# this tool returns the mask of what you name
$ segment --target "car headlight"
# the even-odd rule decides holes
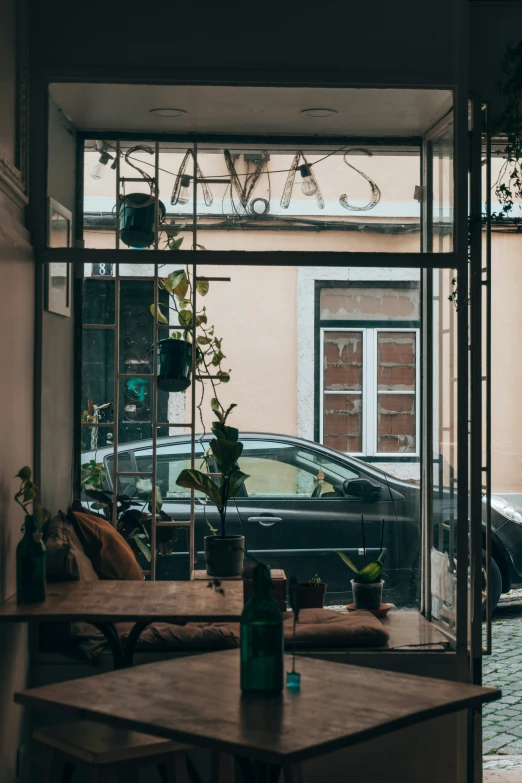
[[[522,525],[522,507],[499,497],[491,496],[491,507],[501,515],[509,520]]]

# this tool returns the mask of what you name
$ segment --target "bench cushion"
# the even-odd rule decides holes
[[[98,577],[90,560],[85,553],[73,527],[61,511],[47,523],[44,532],[44,540],[46,547],[46,565],[47,579],[51,581],[68,580],[97,581]]]
[[[78,511],[72,511],[70,515],[85,553],[91,561],[95,571],[100,579],[113,580],[136,580],[143,581],[143,573],[131,548],[118,531],[105,519],[86,513]]]

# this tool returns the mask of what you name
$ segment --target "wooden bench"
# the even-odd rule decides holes
[[[42,782],[49,783],[60,780],[59,774],[61,771],[61,783],[69,783],[73,777],[76,768],[79,763],[89,766],[89,783],[102,783],[102,780],[117,781],[119,773],[127,783],[137,780],[137,763],[156,764],[163,783],[191,783],[187,768],[187,759],[186,752],[190,746],[144,734],[115,728],[91,721],[76,721],[58,725],[36,728],[33,737],[48,747],[48,752]]]

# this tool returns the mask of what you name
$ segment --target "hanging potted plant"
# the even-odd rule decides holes
[[[228,501],[239,493],[248,476],[239,469],[238,462],[243,450],[243,445],[239,440],[238,430],[226,424],[229,415],[237,405],[233,404],[225,411],[217,399],[213,398],[211,402],[212,409],[218,420],[212,423],[212,432],[215,437],[210,441],[209,452],[219,472],[211,474],[195,469],[184,469],[177,478],[177,485],[203,493],[216,505],[220,516],[221,528],[218,534],[205,536],[205,555],[208,575],[214,577],[223,577],[240,576],[243,569],[245,543],[244,536],[226,534],[226,518]]]
[[[22,508],[25,514],[25,519],[22,529],[24,535],[16,550],[16,586],[17,602],[22,603],[44,602],[46,595],[46,549],[43,541],[41,528],[49,517],[48,511],[35,501],[38,488],[31,480],[32,474],[30,468],[25,465],[15,477],[20,479],[20,487],[14,498],[15,502]],[[32,505],[32,514],[28,511]]]
[[[205,307],[195,313],[192,312],[193,290],[193,282],[187,269],[178,269],[159,281],[160,288],[169,294],[169,305],[158,304],[158,327],[170,327],[172,331],[168,338],[158,339],[158,388],[170,392],[183,392],[190,386],[192,369],[192,348],[193,320],[195,316],[197,350],[195,367],[204,369],[206,375],[214,374],[219,382],[226,383],[230,378],[229,372],[225,372],[220,365],[225,357],[222,351],[222,340],[216,336],[214,326],[209,325]],[[167,243],[170,250],[179,250],[184,238],[177,238],[184,226],[167,228]],[[196,280],[195,284],[198,295],[205,298],[210,288],[208,280]],[[178,323],[172,323],[164,309],[174,314],[174,319]],[[149,309],[154,316],[154,303]]]

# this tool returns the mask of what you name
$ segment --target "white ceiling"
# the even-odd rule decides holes
[[[52,96],[73,124],[81,130],[182,133],[193,133],[346,136],[418,136],[425,132],[451,108],[451,92],[442,90],[395,89],[285,88],[262,87],[138,85],[74,83],[57,83],[50,86]],[[152,108],[183,108],[187,113],[177,118],[164,118],[149,113]],[[334,108],[338,113],[327,118],[314,118],[300,113],[307,108]]]

